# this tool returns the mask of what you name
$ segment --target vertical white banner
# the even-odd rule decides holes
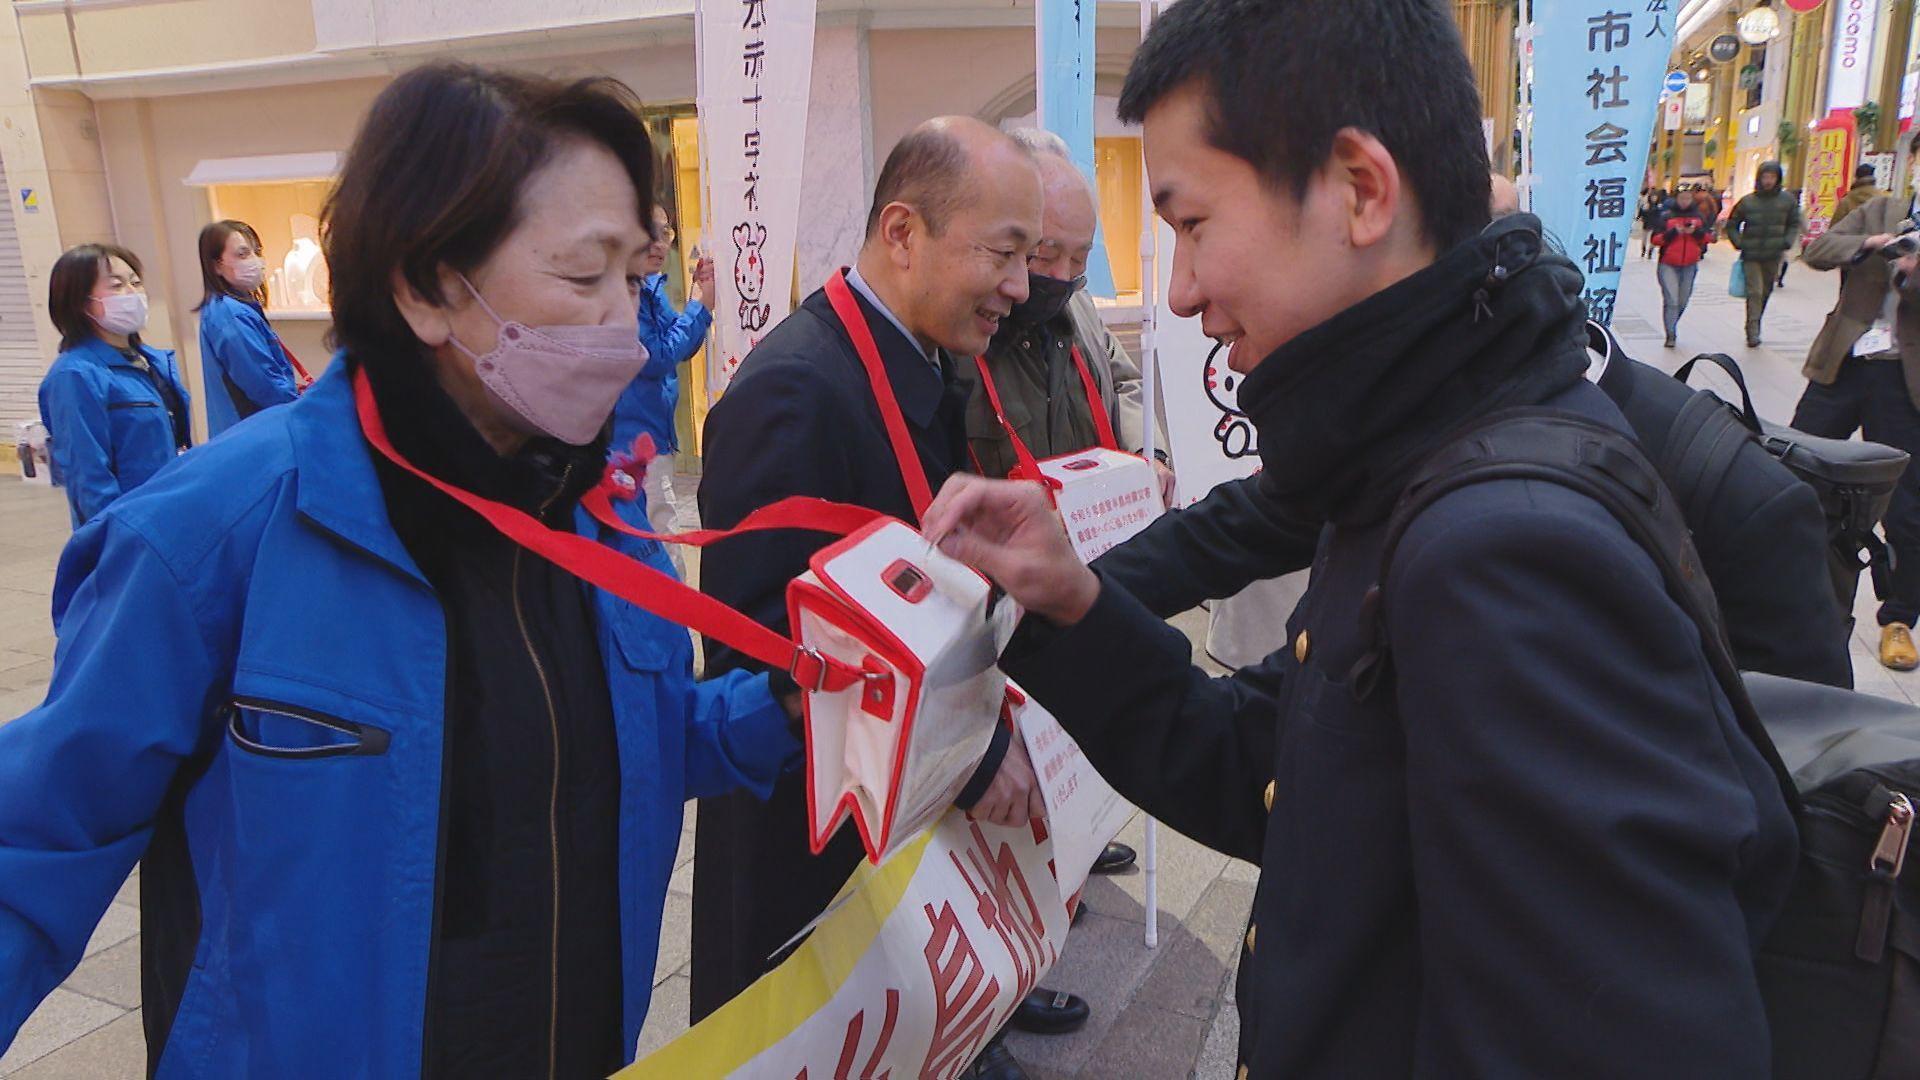
[[[1169,294],[1175,235],[1164,222],[1156,222],[1158,237],[1157,303],[1153,314],[1157,372],[1171,459],[1178,478],[1177,505],[1189,505],[1204,497],[1218,483],[1251,475],[1259,467],[1258,439],[1251,421],[1239,408],[1237,391],[1242,376],[1226,367],[1227,349],[1213,353],[1214,342],[1202,332],[1200,318],[1180,318],[1170,309]]]
[[[1827,107],[1830,112],[1856,109],[1867,100],[1872,53],[1880,0],[1833,0],[1834,13],[1832,30]]]
[[[706,244],[717,269],[713,345],[708,351],[707,391],[715,398],[723,392],[745,355],[790,312],[801,193],[801,175],[813,55],[815,0],[701,0],[696,9],[699,72],[697,100],[708,198]]]

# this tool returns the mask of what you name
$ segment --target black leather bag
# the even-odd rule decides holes
[[[1842,610],[1851,619],[1860,571],[1871,568],[1877,594],[1885,598],[1893,554],[1875,533],[1910,458],[1907,453],[1878,443],[1817,437],[1758,418],[1744,376],[1737,363],[1725,353],[1699,354],[1674,373],[1683,384],[1701,360],[1721,368],[1738,386],[1741,400],[1736,408],[1708,392],[1696,396],[1677,418],[1668,443],[1687,459],[1659,463],[1665,476],[1689,475],[1672,469],[1709,469],[1717,432],[1727,424],[1722,414],[1729,413],[1768,451],[1816,492],[1828,522],[1830,576]]]

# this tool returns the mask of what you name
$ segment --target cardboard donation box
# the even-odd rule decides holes
[[[1043,460],[1036,465],[1054,493],[1055,502],[1077,553],[1086,563],[1142,531],[1163,512],[1158,478],[1150,464],[1140,456],[1099,448]]]
[[[863,679],[844,690],[805,695],[810,842],[817,854],[846,817],[851,816],[870,859],[876,863],[920,833],[950,805],[985,752],[1007,701],[1006,679],[995,665],[1019,618],[1018,606],[999,594],[975,571],[939,553],[918,532],[896,520],[879,521],[816,553],[788,591],[790,622],[803,646],[861,671]]]

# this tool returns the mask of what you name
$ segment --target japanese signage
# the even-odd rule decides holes
[[[1041,0],[1036,5],[1038,64],[1039,77],[1036,87],[1039,124],[1065,140],[1076,166],[1091,180],[1094,176],[1094,81],[1096,0]],[[1089,292],[1110,298],[1116,292],[1097,216],[1095,242],[1086,270]]]
[[[810,92],[815,13],[815,0],[702,0],[696,5],[699,75],[698,105],[706,196],[707,242],[715,264],[714,345],[708,351],[707,391],[715,396],[722,392],[743,358],[791,310],[796,238],[800,212],[802,154]]]
[[[689,1077],[763,1078],[769,1080],[955,1080],[1023,998],[1051,968],[1066,940],[1072,905],[1095,856],[1132,814],[1052,717],[1029,701],[1021,710],[1018,725],[1042,785],[1047,821],[1019,829],[994,826],[951,809],[933,829],[876,867],[862,862],[811,934],[780,966],[668,1046],[616,1075],[616,1080],[682,1080]]]
[[[1850,113],[1841,113],[1829,117],[1816,127],[1808,143],[1808,164],[1804,197],[1806,204],[1806,235],[1809,240],[1819,237],[1831,226],[1834,212],[1851,175],[1854,122]]]
[[[1592,318],[1604,324],[1612,319],[1633,211],[1657,116],[1677,5],[1669,0],[1536,0],[1533,211],[1586,277],[1585,301]]]
[[[1830,58],[1827,106],[1829,110],[1851,110],[1863,104],[1867,98],[1871,54],[1880,0],[1834,0],[1834,18]]]
[[[1157,477],[1152,467],[1139,456],[1098,448],[1078,454],[1051,458],[1039,463],[1040,471],[1053,487],[1056,507],[1080,558],[1088,563],[1143,530],[1163,512]]]

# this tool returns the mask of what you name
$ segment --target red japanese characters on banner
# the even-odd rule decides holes
[[[1851,174],[1854,146],[1855,123],[1850,112],[1835,112],[1817,125],[1809,141],[1809,162],[1805,188],[1806,232],[1808,239],[1817,238],[1829,228],[1845,187]]]

